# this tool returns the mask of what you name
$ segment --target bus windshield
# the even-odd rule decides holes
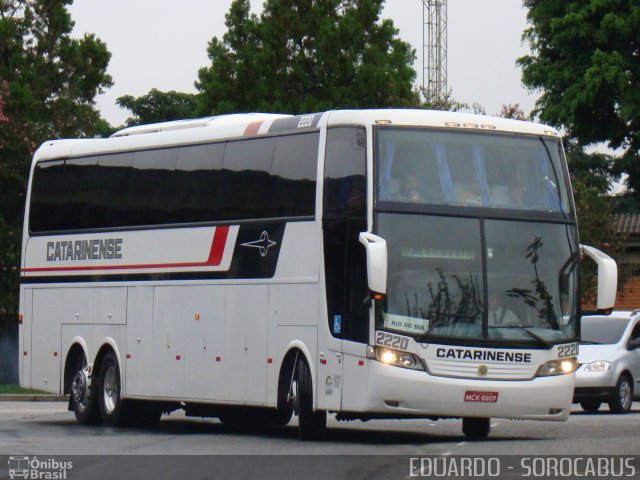
[[[376,233],[386,240],[388,252],[387,298],[377,308],[377,328],[395,331],[422,339],[455,338],[472,339],[483,342],[522,342],[548,345],[576,338],[577,238],[575,223],[569,219],[569,198],[558,145],[551,140],[491,134],[455,134],[413,129],[380,129],[378,133]],[[514,201],[512,188],[519,187],[521,203]],[[536,211],[534,217],[522,215],[514,209]]]
[[[515,209],[535,211],[569,213],[569,205],[565,179],[561,165],[559,141],[548,138],[501,134],[448,132],[406,128],[385,128],[378,130],[378,200],[384,202],[447,205]]]

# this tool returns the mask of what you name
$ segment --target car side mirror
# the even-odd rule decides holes
[[[640,348],[640,338],[632,340],[628,343],[628,348],[629,350],[633,350],[639,348]]]
[[[359,240],[364,246],[366,250],[367,260],[367,277],[369,290],[376,293],[386,294],[387,282],[387,249],[386,242],[383,238],[368,232],[361,232],[359,236]]]

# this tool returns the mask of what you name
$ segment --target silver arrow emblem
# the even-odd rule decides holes
[[[277,245],[277,243],[269,239],[267,232],[263,231],[261,234],[260,239],[250,242],[240,244],[246,247],[259,249],[260,254],[263,258],[267,255],[268,251],[272,246]]]

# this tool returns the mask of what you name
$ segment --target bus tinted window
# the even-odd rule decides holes
[[[303,216],[312,216],[315,211],[315,191],[319,134],[315,132],[277,137],[257,138],[221,143],[120,153],[41,163],[35,167],[31,200],[30,227],[33,232],[91,229]]]
[[[299,135],[292,135],[278,138],[276,145],[271,173],[273,177],[274,191],[274,216],[302,216],[313,215],[315,210],[315,199],[317,167],[317,155],[319,139],[319,133],[311,133]]]
[[[259,138],[255,139],[229,142],[225,151],[222,174],[218,194],[218,220],[226,220],[260,218],[267,218],[273,216],[273,191],[274,185],[270,174],[276,140],[275,138]]]
[[[366,184],[365,180],[366,166],[365,132],[363,128],[337,128],[328,130],[325,159],[324,188],[324,217],[334,216],[338,217],[353,216],[357,217],[366,216],[365,210],[366,200]]]
[[[133,186],[131,193],[129,223],[134,225],[141,224],[157,224],[170,223],[172,216],[172,198],[174,174],[177,161],[177,152],[176,148],[135,152],[134,157],[131,182]]]
[[[31,194],[30,224],[32,231],[44,231],[57,229],[60,222],[60,217],[64,217],[63,206],[63,189],[60,188],[64,181],[64,161],[45,162],[37,164],[34,170]]]
[[[368,294],[366,274],[366,263],[365,250],[359,242],[359,233],[367,230],[366,211],[366,184],[365,180],[366,164],[365,129],[352,127],[329,129],[327,133],[324,180],[324,206],[323,217],[325,274],[329,328],[334,336],[358,342],[366,343],[369,337],[368,318],[368,308],[364,300]]]
[[[98,169],[96,187],[94,194],[95,204],[93,219],[90,225],[79,225],[75,228],[101,228],[118,227],[131,225],[131,218],[130,203],[131,193],[134,188],[132,171],[133,159],[133,153],[121,153],[101,156],[98,161]]]
[[[93,227],[94,191],[97,185],[97,168],[98,157],[89,157],[87,158],[79,158],[67,160],[65,166],[65,186],[60,194],[62,197],[62,203],[67,211],[68,215],[61,215],[58,221],[61,229],[88,228]]]
[[[203,222],[218,218],[217,197],[225,147],[224,143],[200,145],[178,149],[178,156],[173,193],[174,223]]]

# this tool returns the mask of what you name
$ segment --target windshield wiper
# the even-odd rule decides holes
[[[582,340],[581,342],[580,340],[580,344],[589,345],[602,345],[602,343],[601,342],[589,341]]]
[[[493,328],[495,328],[518,329],[526,334],[530,337],[534,339],[542,345],[549,349],[553,348],[553,344],[536,334],[531,331],[528,327],[516,325],[508,325],[504,326],[498,326]]]

